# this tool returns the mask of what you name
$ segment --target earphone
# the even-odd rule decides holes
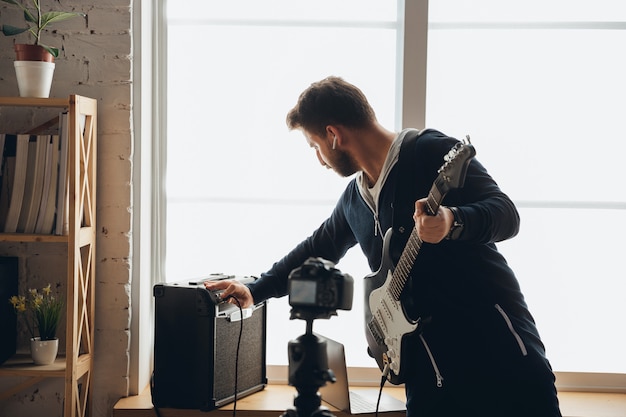
[[[337,138],[335,134],[333,141],[332,149],[335,150],[336,148]]]

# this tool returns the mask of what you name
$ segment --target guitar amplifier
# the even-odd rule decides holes
[[[262,303],[241,310],[237,305],[223,302],[212,292],[205,289],[203,281],[229,278],[247,282],[255,278],[218,275],[180,282],[155,285],[153,289],[155,305],[154,367],[151,385],[153,405],[157,408],[171,408],[211,410],[234,401],[235,397],[235,385],[237,385],[237,399],[264,389],[266,382],[266,304]]]

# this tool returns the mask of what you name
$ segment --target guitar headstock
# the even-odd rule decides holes
[[[453,189],[463,187],[468,166],[471,160],[476,154],[475,148],[471,145],[469,134],[465,139],[455,145],[444,157],[445,162],[438,170],[439,175],[436,183],[445,190],[439,190],[445,192]]]

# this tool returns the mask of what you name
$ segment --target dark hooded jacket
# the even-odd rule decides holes
[[[420,384],[431,385],[477,380],[472,375],[489,375],[501,372],[515,372],[516,367],[539,367],[549,370],[542,343],[515,276],[494,243],[516,236],[521,220],[513,203],[475,157],[470,162],[463,187],[448,191],[441,205],[457,207],[465,227],[458,239],[422,245],[402,294],[403,303],[409,316],[423,319],[423,340],[414,335],[409,340],[402,358],[402,364],[426,363],[433,368],[419,373]],[[414,201],[428,195],[446,154],[459,141],[434,130],[407,131],[400,153],[400,162],[391,167],[379,196],[377,216],[360,194],[358,177],[348,184],[332,213],[313,234],[302,242],[249,287],[256,302],[286,295],[289,273],[310,257],[321,257],[336,263],[344,256],[348,249],[358,243],[367,258],[372,271],[378,271],[383,255],[383,236],[378,230],[394,230],[388,255],[396,263],[413,227]]]

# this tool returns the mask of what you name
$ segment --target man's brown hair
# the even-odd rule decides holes
[[[309,86],[306,90],[302,92],[295,107],[288,112],[287,119],[287,125],[291,130],[300,128],[319,136],[324,136],[327,125],[341,125],[353,128],[364,128],[376,120],[375,113],[360,89],[337,76],[330,76]]]

